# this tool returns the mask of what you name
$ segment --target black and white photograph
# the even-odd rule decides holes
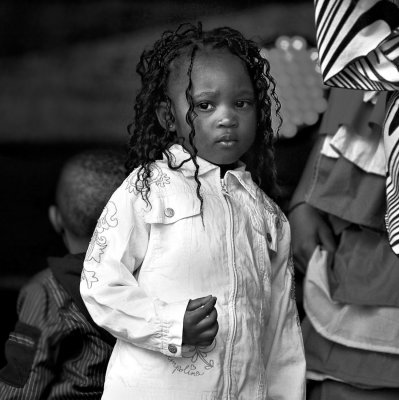
[[[0,172],[2,187],[0,198],[0,298],[3,314],[0,330],[0,400],[399,400],[399,0],[153,0],[0,0]]]

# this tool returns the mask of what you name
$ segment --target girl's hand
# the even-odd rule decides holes
[[[304,203],[293,209],[289,216],[289,220],[291,227],[293,255],[295,260],[295,266],[304,273],[306,272],[307,264],[317,245],[320,245],[329,252],[335,252],[336,246],[334,235],[331,228],[318,211],[308,204]]]
[[[187,345],[204,346],[210,346],[212,343],[218,331],[217,312],[215,306],[217,298],[210,295],[209,296],[195,299],[189,301],[184,317],[183,324],[183,344]]]

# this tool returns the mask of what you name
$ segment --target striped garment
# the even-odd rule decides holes
[[[319,55],[319,61],[324,81],[327,85],[342,88],[357,89],[369,91],[389,91],[383,130],[385,151],[387,162],[387,174],[386,185],[387,203],[386,224],[390,243],[395,254],[399,255],[399,98],[399,0],[315,0],[316,19],[316,32]]]
[[[40,399],[55,400],[101,399],[106,369],[112,349],[107,337],[91,323],[87,313],[80,309],[78,301],[74,301],[72,293],[78,291],[84,254],[81,258],[70,255],[60,259],[51,259],[50,267],[36,275],[21,291],[18,301],[18,321],[6,344],[6,355],[7,365],[0,370],[0,400],[36,400]],[[57,274],[64,267],[64,273],[59,274],[65,278],[62,286],[56,278]]]

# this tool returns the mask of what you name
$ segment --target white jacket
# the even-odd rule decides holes
[[[257,187],[243,166],[228,172],[221,181],[219,167],[198,158],[203,204],[203,219],[201,215],[192,161],[186,162],[178,171],[170,170],[165,159],[154,166],[151,178],[150,207],[135,190],[136,172],[132,173],[110,199],[99,220],[86,256],[81,285],[81,294],[94,321],[118,338],[107,371],[103,399],[116,400],[171,400],[284,399],[291,400],[304,399],[305,385],[305,365],[303,345],[294,296],[292,259],[290,255],[290,232],[287,220],[277,206]],[[213,344],[207,348],[182,345],[183,318],[189,299],[210,295],[217,297],[219,331]],[[189,156],[178,144],[171,147],[178,165]]]

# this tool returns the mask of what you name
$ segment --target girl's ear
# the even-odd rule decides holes
[[[175,131],[175,124],[174,124],[169,111],[168,110],[166,102],[161,102],[157,108],[156,111],[157,117],[160,124],[165,130],[171,131]]]

